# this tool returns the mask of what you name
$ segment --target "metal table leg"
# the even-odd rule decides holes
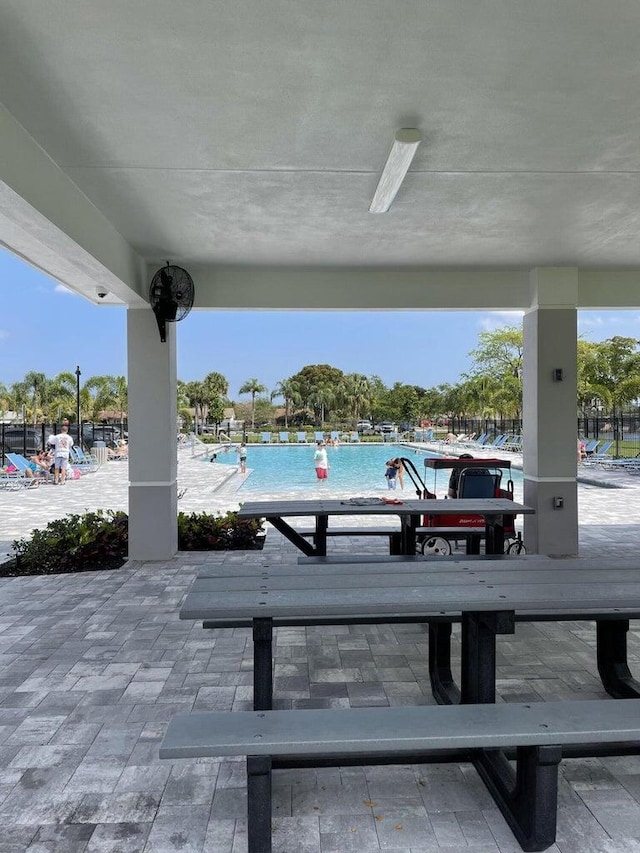
[[[596,621],[597,635],[597,664],[602,683],[608,693],[613,697],[619,699],[640,698],[640,682],[633,678],[627,663],[627,635],[629,628],[629,619],[620,619],[618,620],[600,620]]]
[[[272,654],[273,618],[253,618],[254,668],[253,678],[254,686],[254,710],[272,710],[273,696],[273,677]]]

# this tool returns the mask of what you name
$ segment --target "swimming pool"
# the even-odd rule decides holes
[[[417,470],[431,490],[435,489],[439,496],[445,496],[450,472],[438,471],[436,481],[434,471],[428,469],[425,477],[424,456],[434,457],[438,455],[392,444],[362,444],[354,445],[344,444],[327,448],[330,467],[328,480],[322,483],[317,480],[313,462],[315,444],[267,447],[252,445],[248,446],[247,467],[250,472],[239,490],[239,494],[269,493],[306,494],[334,496],[347,493],[365,495],[387,492],[387,484],[384,476],[387,460],[396,456],[403,456],[412,460]],[[517,496],[522,493],[522,476],[520,471],[511,471]],[[404,481],[405,493],[414,494],[414,486],[406,473]],[[217,461],[224,464],[224,453]],[[237,458],[235,454],[228,462],[235,462]]]

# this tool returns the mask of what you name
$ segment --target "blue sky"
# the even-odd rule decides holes
[[[493,312],[209,312],[193,312],[178,325],[178,377],[186,381],[202,378],[208,371],[218,371],[229,379],[229,397],[237,400],[240,384],[254,376],[271,391],[277,383],[309,364],[328,363],[347,372],[379,375],[387,385],[397,381],[429,387],[445,382],[454,383],[471,367],[470,351],[477,346],[479,332],[522,322],[518,314]],[[83,379],[102,374],[126,375],[126,308],[92,305],[6,251],[0,250],[0,280],[5,303],[0,316],[0,382],[8,385],[19,380],[31,369],[51,376],[80,367]],[[579,331],[586,340],[599,341],[618,335],[640,338],[640,313],[636,311],[579,312]]]

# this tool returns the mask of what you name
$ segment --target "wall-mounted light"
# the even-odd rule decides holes
[[[557,382],[559,382],[563,381],[564,377],[563,370],[562,368],[555,368],[553,371],[553,380]]]
[[[393,144],[384,167],[370,206],[369,211],[373,213],[383,213],[388,211],[406,175],[421,139],[420,131],[414,128],[402,128],[396,132]]]

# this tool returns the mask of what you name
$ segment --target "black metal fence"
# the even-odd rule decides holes
[[[609,451],[611,456],[634,456],[640,453],[640,410],[593,417],[591,414],[576,418],[576,434],[586,439],[599,439],[602,443],[610,439],[613,443]],[[452,418],[450,429],[456,434],[472,434],[479,435],[485,433],[494,436],[506,433],[510,435],[524,435],[522,419],[490,418]]]
[[[5,465],[5,454],[13,452],[22,454],[28,458],[45,447],[49,436],[54,435],[60,431],[60,423],[43,423],[37,424],[14,423],[10,424],[0,424],[0,454]],[[108,424],[98,424],[87,422],[81,423],[81,444],[84,449],[90,450],[94,445],[96,441],[103,441],[109,446],[115,446],[115,442],[121,437],[126,437],[128,430],[128,424],[125,420],[123,426]],[[68,429],[76,444],[78,443],[78,429],[76,424],[71,424]]]

